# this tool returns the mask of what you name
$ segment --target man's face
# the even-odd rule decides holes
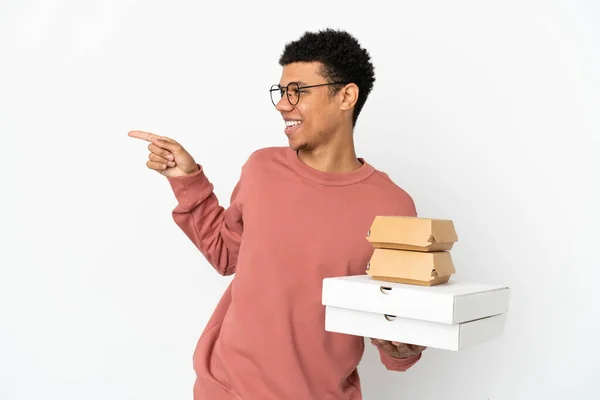
[[[330,96],[329,92],[330,86],[324,86],[302,89],[302,86],[308,86],[329,83],[319,72],[321,64],[317,62],[311,63],[294,63],[284,66],[279,84],[283,87],[287,86],[290,82],[297,82],[300,88],[297,94],[290,91],[291,96],[299,94],[299,102],[295,105],[291,105],[285,93],[276,105],[276,109],[280,112],[286,123],[285,132],[291,148],[295,150],[304,149],[311,150],[328,142],[339,125],[342,114],[340,108],[340,96]]]

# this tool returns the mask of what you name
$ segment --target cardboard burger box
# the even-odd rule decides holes
[[[369,263],[368,262],[366,273],[374,279],[378,280],[418,285],[429,286],[437,285],[448,282],[451,276],[456,272],[450,252],[446,251],[429,252],[404,251],[378,248],[374,250],[373,254]]]
[[[367,234],[367,240],[376,248],[383,248],[401,250],[429,252],[451,250],[454,244],[458,239],[452,220],[434,219],[414,217],[396,216],[376,216]]]
[[[323,279],[322,304],[326,307],[325,326],[326,331],[401,342],[447,350],[457,351],[503,335],[509,298],[509,288],[504,286],[453,281],[440,285],[426,286],[375,280],[368,275],[333,277]]]

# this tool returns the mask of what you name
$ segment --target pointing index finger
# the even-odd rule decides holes
[[[162,137],[148,132],[140,131],[131,131],[127,133],[129,137],[141,139],[146,141],[151,142],[156,139],[162,139]]]

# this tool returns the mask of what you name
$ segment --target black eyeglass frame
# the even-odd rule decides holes
[[[272,85],[269,91],[270,93],[271,101],[275,107],[278,103],[274,101],[272,92],[279,91],[283,98],[283,94],[282,92],[284,88],[288,102],[293,106],[295,106],[299,103],[300,97],[300,90],[303,89],[318,87],[322,86],[337,85],[345,85],[349,83],[340,81],[338,82],[331,82],[320,84],[301,86],[296,82],[291,82],[287,84],[289,85],[284,86],[277,84]],[[297,102],[293,103],[290,99],[288,89],[290,85],[296,85],[298,90]]]

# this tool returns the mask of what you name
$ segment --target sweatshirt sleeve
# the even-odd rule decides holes
[[[170,184],[178,203],[172,212],[173,219],[220,275],[232,275],[235,271],[243,227],[241,207],[241,176],[233,191],[229,207],[225,208],[221,206],[213,190],[214,186],[205,175],[203,168],[199,165],[200,170],[190,176],[167,178]]]
[[[381,349],[378,348],[380,354],[380,358],[382,363],[388,370],[393,371],[404,372],[410,368],[414,365],[421,359],[422,353],[417,354],[417,355],[402,359],[398,358],[394,358]]]

